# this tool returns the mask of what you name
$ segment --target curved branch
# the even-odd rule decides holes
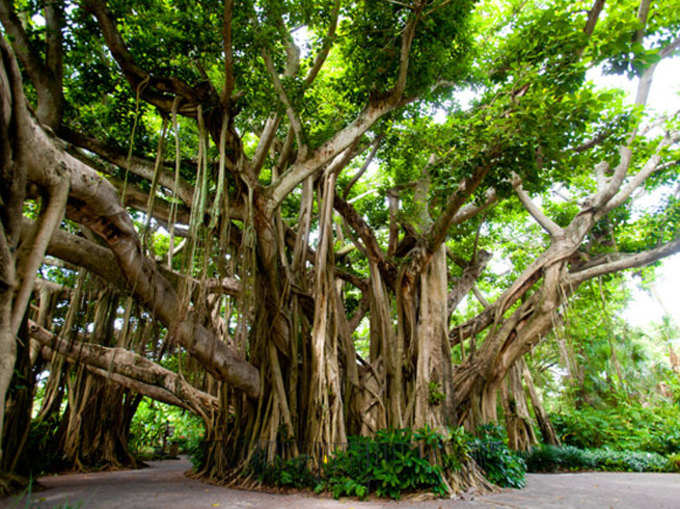
[[[392,264],[387,261],[383,252],[379,245],[375,236],[372,230],[364,220],[351,205],[336,194],[334,201],[334,207],[360,237],[363,242],[366,249],[366,255],[377,264],[384,279],[390,284],[395,281],[397,276],[396,269]]]
[[[408,102],[413,99],[403,100],[389,98],[371,103],[348,125],[319,147],[306,159],[294,164],[269,186],[270,201],[269,206],[272,211],[276,209],[288,194],[307,178],[322,170],[325,164],[354,143],[380,118],[387,113]]]
[[[679,238],[652,249],[647,250],[639,253],[631,254],[618,253],[614,256],[610,255],[605,260],[611,260],[568,275],[568,283],[576,285],[598,276],[631,268],[644,266],[663,258],[674,254],[680,251],[680,238]]]
[[[107,145],[92,137],[87,136],[67,128],[61,128],[58,133],[61,138],[76,146],[84,149],[97,155],[110,163],[122,168],[128,168],[130,172],[147,180],[152,181],[154,172],[154,162],[135,156],[131,156],[129,167],[127,160],[127,155]],[[177,195],[188,207],[192,207],[192,202],[194,189],[192,185],[181,177],[178,184]],[[164,187],[170,189],[174,189],[174,175],[171,170],[162,168],[159,173],[159,183]],[[103,172],[107,168],[101,168]]]
[[[490,165],[479,167],[471,177],[467,177],[460,182],[457,188],[450,196],[444,209],[431,226],[426,236],[427,242],[426,242],[428,251],[432,253],[439,247],[446,237],[449,228],[453,223],[454,219],[467,199],[473,194],[489,171]]]

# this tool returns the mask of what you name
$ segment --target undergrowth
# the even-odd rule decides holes
[[[484,470],[486,478],[493,483],[502,487],[523,488],[525,484],[526,465],[522,456],[508,448],[504,427],[493,425],[485,425],[477,429],[477,436],[471,439],[470,444],[473,457],[479,466]]]
[[[483,469],[488,480],[501,486],[524,487],[525,467],[522,458],[509,450],[499,429],[494,427],[480,429],[480,436],[475,438],[465,433],[462,428],[451,430],[446,437],[428,428],[416,430],[404,429],[378,431],[371,437],[349,436],[346,447],[336,450],[334,454],[324,458],[317,473],[311,472],[312,459],[304,455],[286,461],[276,457],[273,462],[267,462],[264,453],[258,452],[254,454],[250,464],[251,474],[265,485],[296,488],[313,488],[317,493],[329,492],[336,498],[343,496],[354,496],[362,499],[370,494],[399,500],[402,494],[423,491],[429,491],[442,497],[448,493],[445,474],[459,471],[464,462],[474,458]]]
[[[605,448],[627,451],[647,451],[665,455],[680,453],[680,405],[668,402],[648,407],[636,402],[620,401],[616,406],[601,409],[597,408],[585,407],[579,409],[567,408],[551,415],[551,421],[564,444],[584,449],[592,448],[596,449]]]
[[[668,458],[657,453],[638,451],[621,451],[609,449],[581,449],[570,445],[562,446],[540,445],[531,449],[528,453],[526,459],[528,470],[534,472],[581,471],[586,470],[609,471],[649,472],[680,471],[680,455],[675,455]]]

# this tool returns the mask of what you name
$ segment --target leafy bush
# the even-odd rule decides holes
[[[472,456],[485,473],[488,480],[501,487],[523,488],[526,483],[526,464],[522,457],[508,448],[504,435],[504,431],[500,426],[486,425],[478,428],[478,437],[472,439],[470,443]]]
[[[415,431],[409,429],[381,430],[371,437],[349,436],[346,448],[337,451],[329,457],[322,458],[320,475],[316,478],[310,470],[310,458],[305,456],[284,460],[278,457],[272,462],[267,462],[265,453],[261,451],[255,452],[250,464],[251,471],[260,482],[272,486],[302,488],[314,486],[316,492],[328,491],[336,498],[343,496],[354,496],[362,498],[373,492],[378,496],[399,499],[402,493],[428,489],[438,495],[446,495],[447,489],[443,477],[444,471],[457,471],[465,459],[469,458],[467,438],[462,427],[445,437],[428,428]]]
[[[268,464],[264,451],[259,451],[254,454],[250,465],[251,471],[260,482],[272,486],[302,488],[314,486],[316,492],[328,491],[336,498],[343,496],[355,496],[362,499],[372,492],[381,497],[399,499],[403,493],[427,490],[442,496],[448,494],[444,477],[445,473],[458,471],[466,460],[474,458],[483,470],[490,481],[500,486],[520,488],[525,485],[526,466],[523,458],[518,454],[509,450],[501,426],[486,426],[479,429],[481,436],[477,438],[467,435],[462,427],[455,430],[450,430],[447,437],[427,428],[417,430],[403,429],[378,430],[373,437],[350,436],[346,447],[323,459],[321,474],[316,478],[310,471],[310,457],[302,456],[284,461],[278,457]]]
[[[618,451],[610,449],[582,449],[572,446],[559,446],[541,445],[530,449],[526,459],[528,470],[532,472],[551,472],[567,470],[591,470],[614,471],[651,472],[666,471],[670,469],[670,461],[662,455],[650,452],[634,451]]]
[[[23,457],[29,459],[30,474],[34,477],[58,471],[66,466],[60,449],[58,445],[59,419],[57,415],[53,415],[50,419],[42,421],[34,420],[31,422]]]

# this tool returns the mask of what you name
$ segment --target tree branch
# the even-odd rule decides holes
[[[337,195],[334,200],[334,207],[360,237],[365,247],[367,256],[376,263],[380,269],[384,280],[390,284],[396,280],[396,269],[386,260],[383,252],[378,243],[372,230],[364,220],[351,205]]]
[[[523,188],[520,179],[515,175],[513,181],[513,186],[523,206],[543,229],[552,237],[559,237],[564,234],[564,230],[543,213],[540,209],[530,198]]]
[[[460,208],[451,221],[450,227],[451,226],[460,224],[485,211],[499,201],[499,198],[495,189],[493,188],[489,188],[486,193],[484,202],[479,205],[472,203],[466,205]]]
[[[340,0],[336,0],[334,6],[331,21],[328,32],[323,42],[322,48],[317,55],[313,64],[303,82],[305,87],[309,87],[314,81],[322,67],[329,53],[335,38],[340,8]]]
[[[663,258],[674,254],[680,251],[680,238],[679,238],[652,249],[647,250],[640,253],[630,254],[618,253],[615,260],[607,262],[573,273],[569,274],[567,283],[577,285],[587,280],[598,276],[631,268],[644,266]],[[608,255],[607,259],[611,260],[612,255]]]
[[[426,243],[428,251],[432,253],[436,250],[446,237],[448,229],[452,224],[455,217],[467,199],[473,194],[489,171],[490,167],[487,165],[482,167],[478,167],[475,172],[471,177],[467,177],[460,182],[457,188],[450,196],[444,209],[432,225],[426,235]]]
[[[201,391],[192,386],[181,376],[131,351],[117,347],[105,347],[95,344],[61,339],[29,319],[29,335],[42,345],[64,356],[71,362],[81,362],[95,369],[96,373],[106,378],[110,375],[118,375],[142,385],[130,384],[125,386],[137,392],[147,395],[144,390],[148,388],[156,388],[149,396],[155,395],[168,403],[195,411],[199,408],[203,413],[219,407],[217,398]],[[115,382],[125,384],[125,380],[112,377]]]
[[[122,153],[94,138],[82,134],[67,128],[62,128],[59,132],[59,136],[68,142],[78,147],[80,147],[97,155],[110,163],[122,168],[128,168],[127,159],[127,154]],[[153,180],[154,168],[154,162],[135,156],[130,157],[129,172],[148,180]],[[178,184],[177,195],[188,207],[192,206],[194,187],[184,179],[180,177]],[[172,171],[165,168],[161,168],[158,176],[160,184],[168,189],[174,189],[174,176]],[[101,168],[103,171],[107,168]]]
[[[636,189],[642,185],[646,179],[654,173],[658,168],[661,161],[663,150],[671,145],[680,141],[680,132],[669,133],[668,131],[654,153],[649,159],[641,170],[635,175],[622,187],[618,191],[615,195],[605,203],[603,208],[599,215],[601,217],[609,211],[623,204],[633,192]]]
[[[341,197],[346,200],[348,196],[351,189],[357,181],[358,181],[368,168],[376,154],[383,136],[382,133],[376,137],[372,143],[371,151],[367,157],[359,171],[355,175],[346,186]]]
[[[603,8],[606,0],[596,0],[593,6],[588,12],[588,17],[583,31],[589,38],[593,32]]]
[[[262,49],[262,54],[265,64],[275,89],[281,102],[285,107],[287,116],[291,127],[294,133],[298,148],[298,159],[304,160],[307,153],[307,147],[301,121],[297,112],[294,108],[284,88],[274,67],[271,57],[266,49]]]
[[[173,95],[178,95],[190,103],[197,104],[205,102],[209,99],[204,91],[199,91],[180,80],[176,78],[158,77],[152,75],[137,64],[133,56],[128,49],[117,28],[115,20],[107,8],[105,0],[83,0],[83,4],[95,17],[101,29],[107,46],[133,89],[138,90],[141,84],[145,83],[144,90],[140,90],[142,96],[145,100],[167,112],[172,111]],[[191,108],[187,110],[181,108],[180,113],[188,115],[196,115],[195,109]]]
[[[352,122],[315,150],[305,161],[299,160],[268,187],[271,198],[269,206],[272,210],[276,209],[287,195],[298,185],[308,177],[313,175],[322,169],[324,164],[351,145],[361,136],[382,116],[396,108],[411,101],[413,99],[401,100],[390,99],[380,100],[370,103]]]

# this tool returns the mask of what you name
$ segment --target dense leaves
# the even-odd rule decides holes
[[[487,478],[493,483],[503,487],[522,488],[527,484],[525,478],[526,464],[521,455],[507,447],[507,439],[502,428],[494,425],[488,425],[477,429],[477,436],[470,440],[471,455],[484,471]]]
[[[589,470],[611,471],[649,472],[677,471],[677,465],[658,453],[630,450],[592,449],[582,449],[572,446],[564,446],[558,447],[547,445],[542,445],[532,449],[528,454],[526,459],[527,467],[530,472],[551,472]]]

